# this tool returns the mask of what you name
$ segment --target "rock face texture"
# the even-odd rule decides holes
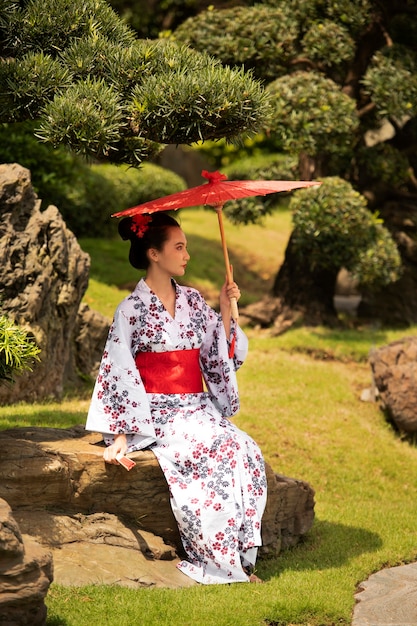
[[[32,333],[37,344],[41,349],[41,361],[34,364],[34,371],[26,375],[18,376],[13,386],[0,385],[0,403],[4,404],[53,396],[60,397],[65,383],[76,378],[76,370],[92,366],[97,359],[92,351],[93,337],[82,352],[78,349],[83,339],[76,335],[91,321],[92,314],[84,306],[79,312],[81,300],[87,288],[90,263],[89,255],[82,251],[73,233],[68,230],[57,208],[51,205],[43,211],[31,184],[29,171],[16,164],[2,164],[0,168],[0,296],[2,313]],[[99,345],[96,351],[101,354],[109,324],[100,321],[97,332]],[[89,354],[88,363],[78,362],[78,354]]]
[[[47,611],[44,600],[53,577],[51,552],[43,547],[32,538],[22,534],[9,506],[4,500],[0,499],[0,624],[7,626],[40,626],[45,623]]]
[[[131,454],[137,465],[129,472],[120,466],[105,464],[102,457],[101,435],[86,433],[83,426],[70,429],[18,428],[0,432],[0,497],[7,500],[22,531],[52,551],[54,556],[55,581],[62,584],[86,584],[92,582],[116,583],[131,586],[183,586],[192,583],[175,568],[182,550],[175,520],[171,511],[167,484],[153,452],[146,450]],[[263,546],[261,554],[277,555],[281,550],[296,544],[311,528],[314,518],[314,491],[306,482],[276,475],[268,466],[268,501],[263,520]],[[124,552],[116,558],[117,550]]]
[[[410,336],[391,343],[373,351],[370,357],[370,365],[382,405],[401,433],[411,434],[417,432],[417,337]]]
[[[96,311],[90,309],[87,304],[81,303],[79,307],[74,331],[75,353],[75,364],[78,371],[87,376],[91,376],[94,380],[98,373],[99,367],[111,320],[110,320]]]

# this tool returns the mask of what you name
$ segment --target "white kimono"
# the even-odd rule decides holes
[[[236,374],[247,353],[247,338],[236,324],[233,329],[236,340],[233,357],[229,357],[229,347],[220,315],[208,306],[197,290],[175,284],[176,294],[175,317],[171,317],[159,299],[142,279],[131,294],[117,308],[105,348],[90,407],[86,426],[87,430],[102,432],[107,445],[113,443],[113,434],[126,433],[129,452],[150,446],[163,471],[170,489],[172,511],[176,518],[187,559],[178,564],[179,569],[198,582],[205,584],[247,582],[249,577],[242,568],[255,565],[257,549],[261,544],[261,521],[266,502],[266,479],[263,457],[256,443],[227,419],[238,411],[239,403]],[[199,359],[206,390],[198,393],[147,393],[135,362],[137,352],[163,352],[199,349]]]

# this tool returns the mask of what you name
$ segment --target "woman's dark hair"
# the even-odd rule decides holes
[[[168,214],[163,212],[158,212],[147,216],[151,219],[146,225],[142,236],[139,236],[135,230],[132,217],[127,217],[121,220],[118,225],[118,230],[120,235],[123,240],[130,240],[131,245],[129,255],[129,262],[134,268],[145,270],[149,267],[149,260],[146,252],[151,248],[160,251],[168,237],[169,229],[173,227],[180,227],[178,222]]]

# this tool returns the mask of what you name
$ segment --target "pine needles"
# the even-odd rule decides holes
[[[4,315],[0,315],[0,382],[3,381],[13,382],[15,375],[27,370],[31,370],[33,362],[39,359],[40,350],[29,333],[17,325]]]

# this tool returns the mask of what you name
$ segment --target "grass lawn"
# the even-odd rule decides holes
[[[261,446],[266,460],[278,473],[308,481],[316,491],[316,520],[304,542],[274,559],[259,561],[257,573],[267,582],[263,585],[198,586],[187,589],[147,589],[136,591],[118,587],[63,588],[53,583],[47,596],[48,626],[121,626],[329,626],[350,624],[356,586],[376,570],[417,559],[417,448],[394,433],[377,404],[361,402],[360,393],[372,383],[367,357],[371,349],[405,335],[415,334],[416,328],[404,332],[363,327],[336,331],[323,328],[296,328],[278,337],[273,337],[266,331],[247,330],[250,340],[250,354],[239,375],[242,409],[234,421],[253,436]],[[289,214],[282,211],[266,220],[266,226],[234,227],[226,223],[226,231],[236,278],[249,303],[267,292],[282,260],[290,225]],[[114,308],[139,276],[127,266],[127,243],[82,240],[80,245],[92,255],[92,279],[84,300],[110,317]],[[208,211],[187,210],[181,213],[180,219],[187,236],[192,257],[186,279],[213,300],[224,277],[215,216]],[[15,425],[68,426],[85,421],[89,394],[79,397],[69,397],[62,402],[0,407],[0,427],[7,428]]]

